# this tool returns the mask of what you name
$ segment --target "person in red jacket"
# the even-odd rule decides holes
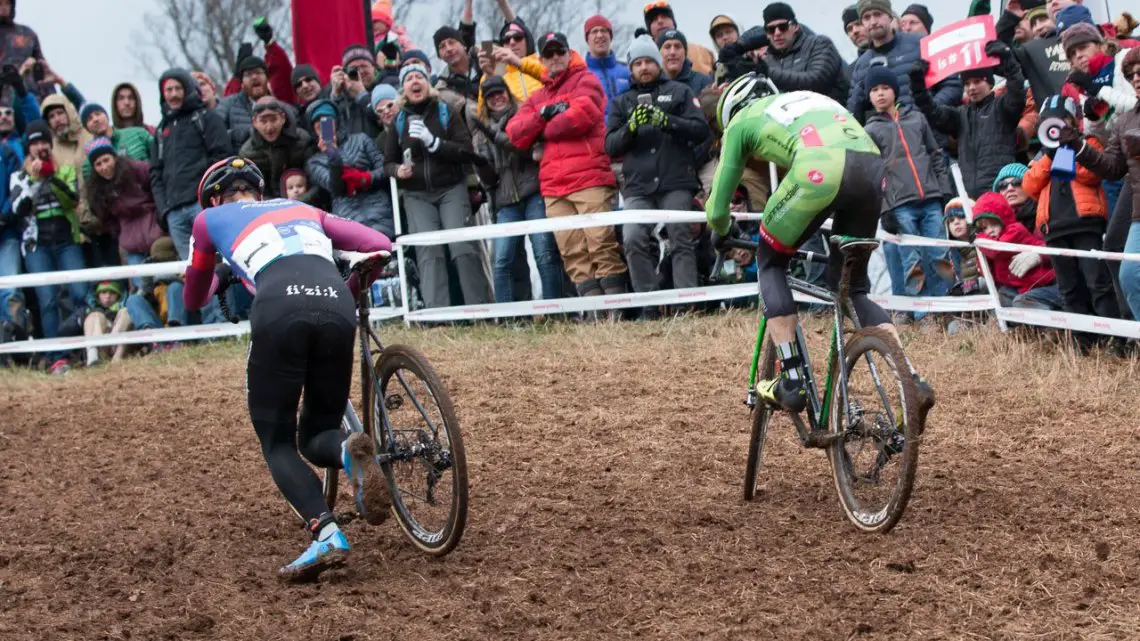
[[[999,289],[999,295],[1004,306],[1050,310],[1060,310],[1063,303],[1054,272],[1050,265],[1048,256],[1027,250],[1018,253],[981,247],[981,251],[989,262],[993,278]],[[1005,198],[995,192],[987,192],[980,196],[973,208],[974,223],[981,235],[1000,242],[1023,245],[1044,246],[1045,242],[1033,234],[1022,224],[1016,220],[1016,214]]]
[[[507,133],[512,145],[521,150],[534,148],[534,154],[540,158],[540,189],[545,201],[547,217],[555,217],[611,211],[616,191],[616,181],[605,148],[605,94],[596,76],[589,71],[583,58],[569,48],[566,36],[560,33],[547,33],[540,38],[538,50],[548,74],[543,87],[522,104],[507,126]],[[558,232],[554,234],[568,274],[582,296],[623,293],[628,292],[627,268],[622,261],[613,226]]]

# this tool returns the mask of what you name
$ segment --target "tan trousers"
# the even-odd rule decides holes
[[[591,279],[597,279],[626,273],[626,266],[622,261],[613,226],[606,226],[555,232],[556,241],[567,273],[576,285]],[[556,217],[605,212],[611,211],[615,190],[611,187],[592,187],[561,197],[545,197],[546,216]]]
[[[771,191],[767,164],[759,161],[750,161],[746,167],[740,183],[748,192],[752,213],[763,213]],[[706,195],[711,193],[712,185],[719,159],[715,159],[705,164],[698,172],[702,187]]]

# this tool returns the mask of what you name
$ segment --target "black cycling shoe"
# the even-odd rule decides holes
[[[806,408],[807,402],[806,390],[802,380],[791,380],[779,375],[776,379],[768,381],[758,381],[756,385],[757,394],[763,401],[772,406],[794,413],[800,413]]]
[[[919,376],[915,374],[914,378],[918,394],[918,402],[919,420],[918,433],[920,434],[924,431],[926,424],[926,419],[929,412],[935,405],[936,401],[935,393],[932,387],[924,380]]]

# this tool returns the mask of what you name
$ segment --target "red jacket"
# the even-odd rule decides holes
[[[529,149],[537,142],[543,143],[543,153],[540,165],[540,190],[544,197],[561,197],[593,187],[616,187],[616,181],[605,148],[605,94],[596,76],[589,71],[583,58],[576,52],[572,52],[568,70],[556,78],[544,80],[544,86],[521,105],[518,112],[509,122],[507,132],[511,142],[517,149]],[[542,107],[564,101],[570,105],[564,112],[545,122],[540,115]]]
[[[1023,294],[1033,288],[1054,284],[1055,274],[1047,255],[1041,255],[1042,263],[1021,277],[1014,275],[1010,270],[1010,264],[1016,252],[980,247],[981,251],[990,263],[993,277],[997,285],[1017,288],[1018,292]],[[1000,219],[1004,226],[997,240],[1001,242],[1024,245],[1045,246],[1045,242],[1030,232],[1026,227],[1016,220],[1015,212],[1002,196],[990,191],[980,197],[974,207],[974,217],[976,221],[979,216],[993,214]]]
[[[264,58],[267,68],[268,83],[272,95],[280,101],[289,104],[294,104],[296,99],[293,91],[292,78],[293,65],[284,49],[274,41],[265,46],[265,54]],[[241,76],[234,76],[225,85],[222,98],[241,92]]]

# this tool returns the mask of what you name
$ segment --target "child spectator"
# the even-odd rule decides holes
[[[391,85],[380,83],[371,91],[371,106],[382,124],[380,131],[374,139],[377,149],[383,151],[387,144],[387,136],[395,120],[397,110],[394,104],[399,95]]]
[[[498,76],[491,76],[483,81],[481,88],[484,101],[471,125],[481,134],[477,152],[494,164],[498,180],[492,199],[493,206],[497,208],[496,223],[504,223],[546,219],[544,200],[539,189],[539,166],[529,150],[518,150],[511,143],[506,133],[507,124],[519,108],[504,80]],[[554,234],[548,232],[531,234],[530,238],[541,280],[543,299],[556,299],[561,297],[563,274]],[[514,302],[513,269],[522,236],[495,238],[493,257],[493,286],[496,302]]]
[[[131,328],[131,316],[122,302],[122,290],[116,281],[105,281],[97,284],[94,303],[89,306],[85,305],[79,306],[73,314],[61,324],[59,335],[68,337],[87,336],[100,336],[109,333],[120,333]],[[100,348],[90,347],[86,349],[86,363],[89,368],[95,366],[111,352],[111,362],[119,362],[125,354],[127,345],[119,345],[112,348]],[[58,368],[65,371],[70,368],[65,355],[63,365]],[[56,365],[52,373],[56,373]]]
[[[249,138],[242,144],[239,155],[248,159],[258,166],[266,180],[266,198],[278,198],[284,194],[279,189],[284,173],[289,170],[304,168],[307,161],[318,150],[311,135],[302,128],[296,126],[292,108],[269,95],[259,99],[253,106],[252,131]],[[310,204],[312,200],[301,200]]]
[[[867,119],[866,130],[880,148],[886,168],[882,223],[884,231],[934,238],[943,238],[944,228],[941,203],[949,183],[941,149],[935,139],[933,131],[922,114],[912,105],[900,106],[897,101],[898,85],[897,75],[885,65],[870,68],[866,79],[870,100],[875,112]],[[937,264],[947,258],[945,250],[932,247],[921,248],[902,246],[900,250],[903,267],[905,293],[910,296],[941,296],[947,293],[951,285],[938,271]]]
[[[1031,165],[1023,178],[1023,189],[1038,202],[1036,225],[1043,233],[1047,247],[1080,250],[1101,250],[1107,217],[1107,204],[1100,177],[1078,164],[1074,178],[1051,177],[1056,148],[1048,149]],[[1110,276],[1104,263],[1094,258],[1077,258],[1057,255],[1053,260],[1057,281],[1064,303],[1064,311],[1113,318],[1118,317],[1118,307]],[[1052,96],[1043,101],[1041,119],[1055,117],[1064,120],[1068,128],[1075,131],[1077,106],[1072,99],[1061,96]],[[1095,137],[1086,136],[1083,143],[1101,151],[1104,147]],[[1080,145],[1080,134],[1075,134],[1076,140],[1067,140],[1065,146]]]
[[[1040,237],[1040,232],[1036,231],[1037,202],[1028,196],[1023,187],[1023,178],[1028,169],[1026,165],[1018,163],[1010,163],[1001,168],[992,186],[993,191],[1002,195],[1014,210],[1016,219],[1031,232]]]
[[[999,297],[1004,306],[1049,310],[1059,310],[1062,305],[1061,294],[1056,284],[1054,270],[1050,268],[1047,256],[1029,251],[1016,253],[1006,250],[997,250],[982,247],[981,251],[988,261],[994,281],[998,286]],[[1030,232],[1016,220],[1014,210],[1004,198],[997,193],[989,192],[981,196],[974,207],[974,224],[980,233],[996,241],[1021,245],[1044,246],[1044,242]]]
[[[305,193],[309,191],[309,182],[307,174],[302,169],[290,169],[283,174],[281,180],[280,193],[282,193],[284,198],[291,200],[301,200]]]
[[[156,207],[152,193],[147,163],[116,155],[110,139],[97,138],[85,146],[88,161],[94,169],[84,188],[90,211],[116,240],[128,266],[144,263],[152,245],[163,233],[157,222]],[[132,278],[133,289],[141,288],[141,279]]]
[[[977,247],[956,247],[950,254],[954,271],[955,283],[950,293],[964,295],[980,293],[985,285],[980,276],[977,259]],[[944,209],[944,222],[948,237],[952,240],[972,243],[974,239],[974,229],[967,220],[963,202],[973,202],[959,198],[952,198]]]

